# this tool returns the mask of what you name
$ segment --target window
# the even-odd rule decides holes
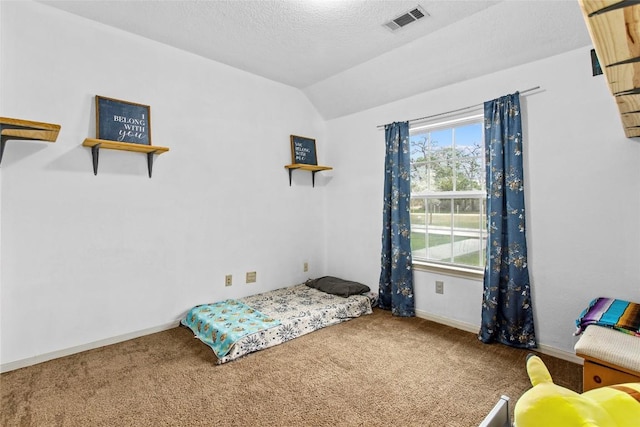
[[[460,269],[482,270],[484,266],[487,236],[485,214],[486,197],[483,122],[483,116],[479,115],[425,126],[412,126],[410,130],[411,160],[411,239],[413,262],[419,264],[438,265]]]

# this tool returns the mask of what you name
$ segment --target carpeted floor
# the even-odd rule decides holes
[[[0,422],[2,426],[404,426],[476,426],[504,393],[514,401],[531,386],[524,367],[527,351],[480,343],[475,335],[418,318],[404,319],[392,317],[388,312],[376,309],[374,314],[327,328],[223,365],[213,365],[214,356],[210,349],[195,339],[188,329],[178,328],[2,374],[0,380],[2,399]],[[542,355],[556,383],[581,392],[581,366]]]

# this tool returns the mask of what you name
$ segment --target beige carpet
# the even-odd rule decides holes
[[[514,401],[531,386],[524,367],[527,351],[480,343],[475,335],[421,319],[400,319],[376,308],[374,314],[324,329],[223,365],[213,365],[214,356],[210,349],[195,339],[188,329],[178,328],[7,373],[0,375],[2,399],[0,422],[2,426],[404,426],[476,426],[504,393]],[[557,384],[581,391],[581,366],[542,355]]]

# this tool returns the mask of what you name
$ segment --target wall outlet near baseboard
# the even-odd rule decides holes
[[[309,268],[308,262],[304,262],[303,266],[303,270],[304,272],[308,272],[308,268]]]
[[[246,283],[254,283],[256,282],[256,278],[257,274],[254,270],[254,272],[247,272],[246,275]]]
[[[232,284],[232,275],[230,274],[225,276],[225,286],[231,286]]]
[[[444,292],[444,282],[442,281],[436,281],[435,284],[435,292],[438,294],[443,294]]]

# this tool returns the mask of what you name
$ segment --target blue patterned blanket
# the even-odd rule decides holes
[[[236,342],[247,335],[265,330],[280,325],[280,321],[265,315],[245,304],[233,299],[229,299],[215,303],[196,306],[189,311],[181,323],[191,329],[197,338],[212,348],[218,358],[224,357]]]

